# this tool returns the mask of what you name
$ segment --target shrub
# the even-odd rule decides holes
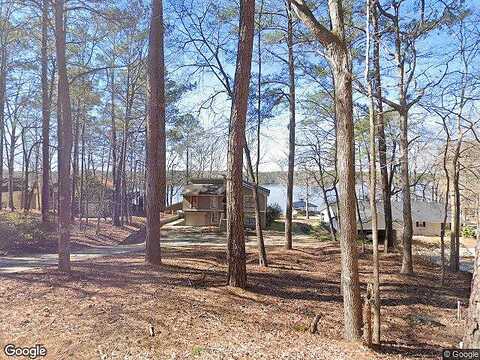
[[[295,233],[305,234],[306,235],[310,234],[312,230],[312,226],[308,224],[299,222],[295,222],[294,224],[293,222],[293,229]]]
[[[275,220],[279,219],[282,212],[280,205],[276,203],[270,205],[268,205],[266,211],[266,223],[267,227],[271,225],[274,221]]]
[[[474,238],[476,235],[476,230],[474,227],[470,226],[464,226],[462,230],[462,236],[468,238]]]
[[[311,233],[315,239],[316,239],[322,242],[325,241],[330,241],[331,239],[328,226],[326,223],[321,222],[312,226]]]
[[[293,325],[293,329],[296,331],[301,332],[307,332],[309,329],[309,325],[305,323],[297,323]]]
[[[194,346],[192,349],[192,355],[195,356],[199,356],[204,352],[204,348],[203,348],[199,346]]]

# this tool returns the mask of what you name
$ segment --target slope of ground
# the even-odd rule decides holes
[[[16,255],[29,254],[45,254],[57,252],[57,246],[58,236],[56,231],[58,226],[54,223],[43,224],[39,213],[35,212],[24,213],[18,212],[0,211],[0,254]],[[87,225],[84,219],[81,227],[77,218],[73,224],[71,237],[72,243],[72,250],[86,248],[93,246],[110,246],[120,244],[129,234],[136,233],[142,222],[142,218],[134,218],[132,224],[119,227],[114,227],[108,222],[102,219],[100,223],[100,232],[96,235],[96,227],[97,219],[91,217]]]
[[[239,290],[225,286],[225,251],[221,244],[226,240],[219,233],[216,245],[192,243],[188,246],[163,248],[163,265],[157,267],[144,265],[142,255],[125,255],[93,259],[76,263],[72,275],[60,274],[53,268],[0,276],[0,343],[23,345],[44,344],[48,350],[48,359],[342,359],[438,358],[442,347],[453,347],[460,341],[463,323],[455,320],[457,300],[467,301],[470,276],[464,273],[448,276],[448,288],[439,287],[439,267],[418,259],[415,265],[416,276],[399,276],[400,260],[398,255],[382,256],[382,347],[374,351],[342,341],[343,312],[339,286],[339,250],[336,243],[326,242],[319,243],[306,238],[295,237],[297,250],[287,251],[276,245],[278,234],[267,234],[268,252],[271,265],[267,270],[257,267],[253,236],[248,245],[248,290]],[[363,291],[370,272],[371,255],[361,255],[360,266]],[[309,334],[308,328],[316,313],[321,315],[318,334]],[[167,229],[164,238],[172,240],[188,236],[180,230]],[[150,324],[155,329],[155,337],[149,334]]]

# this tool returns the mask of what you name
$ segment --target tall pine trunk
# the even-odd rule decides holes
[[[73,148],[72,175],[72,222],[74,222],[75,218],[79,214],[78,191],[78,185],[79,163],[79,149],[80,127],[81,105],[80,100],[78,100],[77,105],[74,128]]]
[[[4,162],[5,122],[6,81],[7,71],[7,59],[8,53],[7,49],[8,33],[8,29],[9,21],[7,20],[2,23],[0,27],[0,209],[3,209],[3,195],[2,191],[4,188]],[[3,13],[5,2],[0,2],[0,13]]]
[[[16,132],[16,120],[14,120],[11,126],[11,132],[9,152],[8,161],[8,206],[11,212],[15,210],[14,197],[13,192],[14,194],[14,166],[15,152],[17,135]]]
[[[4,184],[3,174],[4,154],[4,147],[5,125],[5,105],[6,83],[6,60],[7,52],[5,48],[0,49],[0,210],[3,206],[3,194],[2,192]]]
[[[471,285],[471,291],[468,312],[463,341],[463,348],[468,349],[478,349],[480,346],[480,195],[477,195],[477,201],[476,218],[477,228],[475,254],[474,272]]]
[[[411,198],[409,172],[409,166],[408,162],[409,157],[408,153],[409,149],[408,140],[408,114],[406,111],[402,111],[400,115],[400,152],[401,174],[402,197],[403,205],[403,215],[402,254],[402,262],[401,273],[405,274],[409,274],[413,273],[412,239],[413,233],[411,205]]]
[[[150,93],[148,113],[147,136],[147,158],[146,175],[147,199],[146,220],[146,244],[145,259],[147,263],[158,265],[161,261],[160,232],[160,213],[164,206],[165,186],[165,78],[164,45],[163,0],[152,0],[152,13],[150,25],[148,67]]]
[[[445,176],[445,183],[446,187],[445,192],[445,199],[444,208],[443,219],[441,227],[440,242],[441,268],[441,285],[443,286],[445,282],[445,238],[446,228],[448,217],[448,213],[450,190],[450,178],[448,168],[448,156],[450,141],[450,136],[447,124],[443,118],[443,126],[445,130],[447,137],[443,157],[443,168]]]
[[[337,142],[339,189],[340,237],[342,273],[342,281],[344,304],[345,338],[351,340],[358,340],[361,336],[361,307],[356,240],[357,235],[355,194],[352,190],[355,186],[353,125],[352,108],[352,83],[351,70],[346,49],[333,49],[330,56],[335,78],[335,89],[336,99],[335,103],[338,127],[337,132],[338,142]]]
[[[461,121],[461,115],[463,111],[465,100],[465,87],[463,87],[461,93],[461,99],[459,115],[457,115],[457,138],[451,163],[451,180],[452,184],[451,189],[451,222],[450,245],[450,271],[454,272],[458,272],[460,268],[460,256],[459,252],[460,236],[460,186],[459,181],[460,176],[459,161],[463,137],[463,131]]]
[[[248,103],[254,31],[255,0],[241,0],[240,5],[239,35],[234,86],[234,90],[230,120],[230,130],[228,147],[227,194],[227,235],[228,249],[227,253],[228,265],[227,283],[232,286],[243,288],[247,286],[244,223],[243,176],[243,150],[245,146],[245,127]]]
[[[115,70],[111,69],[110,79],[111,91],[111,133],[112,160],[112,180],[113,184],[112,201],[111,209],[112,223],[115,226],[120,226],[120,221],[118,207],[118,193],[116,184],[118,175],[117,164],[117,140],[116,117],[115,94]],[[115,63],[115,60],[112,62]]]
[[[372,90],[372,82],[370,76],[370,14],[372,6],[371,0],[367,0],[366,41],[366,51],[365,72],[364,76],[368,91],[369,119],[369,151],[370,155],[369,164],[369,195],[371,219],[373,257],[373,272],[372,276],[373,290],[373,343],[380,344],[381,317],[380,310],[380,295],[379,290],[380,286],[379,269],[378,238],[378,222],[376,194],[377,190],[376,145],[377,127],[374,106],[374,100]]]
[[[394,247],[393,226],[391,200],[387,162],[387,152],[384,115],[383,110],[381,77],[380,54],[380,49],[381,35],[378,20],[378,11],[375,6],[372,6],[372,21],[374,33],[373,60],[375,79],[375,93],[377,113],[376,111],[377,120],[378,146],[379,162],[381,177],[382,194],[384,213],[385,227],[384,248],[384,252],[388,253],[389,247]]]
[[[41,205],[42,222],[47,223],[49,220],[49,206],[50,190],[49,186],[50,182],[50,142],[49,138],[50,116],[50,102],[48,76],[48,24],[49,20],[48,18],[49,0],[43,0],[42,9],[42,27],[41,50],[41,75],[42,97],[42,172]]]
[[[60,271],[70,271],[70,232],[72,208],[71,185],[71,175],[70,170],[72,147],[72,118],[70,97],[66,63],[66,32],[64,20],[64,0],[56,0],[55,5],[55,32],[56,52],[58,72],[58,97],[60,105],[60,120],[58,134],[59,139],[58,156],[59,199],[58,231],[59,235],[58,244],[58,266]]]
[[[295,137],[296,115],[295,77],[295,68],[293,50],[293,27],[291,1],[287,0],[287,22],[288,20],[287,33],[288,59],[289,75],[289,142],[288,165],[287,188],[287,199],[285,221],[285,249],[292,249],[292,217],[294,177],[295,155]]]
[[[255,206],[255,217],[257,241],[257,245],[259,261],[259,265],[266,267],[268,266],[267,256],[265,248],[262,226],[262,218],[260,209],[259,194],[259,170],[261,145],[261,130],[262,114],[261,110],[262,96],[261,90],[262,70],[261,36],[262,30],[262,18],[264,1],[262,0],[260,6],[258,18],[258,23],[259,25],[257,42],[258,50],[258,73],[257,96],[257,118],[256,135],[257,139],[255,168],[254,170],[250,160],[249,162],[252,175],[252,179],[254,179],[253,199]]]
[[[451,190],[450,194],[451,198],[451,221],[450,244],[450,272],[459,272],[459,253],[458,249],[460,230],[460,199],[459,178],[458,159],[454,159],[452,162],[451,173]],[[453,158],[457,157],[455,154]]]

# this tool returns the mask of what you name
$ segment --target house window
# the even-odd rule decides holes
[[[255,218],[250,217],[246,217],[245,220],[245,226],[250,227],[255,227],[256,223],[256,222]]]
[[[418,222],[416,222],[416,227],[419,228],[424,228],[426,227],[426,223],[425,221],[421,222],[416,221]]]
[[[253,208],[255,205],[253,200],[253,196],[251,195],[244,195],[244,207],[247,208]]]
[[[212,196],[210,199],[210,208],[213,209],[214,209],[218,208],[218,198],[216,196]]]
[[[198,208],[198,197],[196,196],[192,196],[191,199],[191,204],[192,208]]]

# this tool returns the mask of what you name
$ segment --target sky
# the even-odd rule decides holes
[[[434,31],[426,37],[418,41],[417,46],[418,59],[414,81],[421,89],[428,83],[433,83],[446,72],[455,72],[461,69],[461,63],[458,57],[453,55],[457,50],[457,44],[447,28]],[[288,113],[286,107],[279,113],[264,126],[262,133],[262,145],[264,149],[268,149],[262,156],[262,169],[266,171],[285,170],[287,163],[288,139]],[[422,128],[430,130],[428,135],[437,141],[443,137],[442,129],[436,116],[422,108],[418,107],[411,110],[411,122]],[[397,100],[396,82],[397,78],[395,73],[391,76],[384,76],[383,81],[384,92],[393,100]],[[439,86],[435,85],[425,89],[425,102],[430,101],[435,102],[435,98],[439,92]],[[430,149],[423,152],[423,157],[414,160],[420,163],[433,162],[436,149]],[[297,90],[298,98],[309,91],[312,84],[299,84]],[[406,22],[418,16],[418,10],[410,8],[407,12]],[[472,11],[479,10],[480,1],[473,0],[465,3],[471,6]],[[383,57],[388,57],[392,51],[384,42],[382,46]],[[303,116],[301,110],[297,112],[297,124],[302,121]],[[268,65],[270,72],[278,71],[278,65]],[[478,108],[478,100],[470,104],[471,108]],[[226,118],[228,118],[230,107],[224,109]],[[363,72],[363,63],[355,71]],[[208,114],[204,114],[203,121],[208,122]],[[468,115],[474,117],[479,113],[473,112]],[[299,28],[304,29],[302,24],[296,24]],[[470,66],[475,67],[480,65],[478,62]],[[203,92],[202,85],[199,93]],[[409,135],[414,138],[416,134]],[[383,64],[386,64],[385,58]],[[445,65],[449,62],[448,67]]]
[[[288,140],[288,110],[286,106],[281,106],[275,113],[274,117],[265,122],[262,128],[262,143],[261,170],[266,171],[285,170],[287,164]],[[419,53],[427,54],[432,57],[420,60],[417,69],[418,74],[428,69],[429,74],[441,74],[444,70],[444,66],[438,66],[442,59],[448,58],[454,44],[451,37],[443,31],[433,34],[418,44]],[[197,74],[193,77],[186,77],[188,81],[195,80],[198,84],[197,88],[188,95],[183,101],[183,110],[194,113],[199,109],[199,104],[205,100],[206,96],[219,88],[219,81],[210,74],[205,73],[201,76]],[[224,121],[230,117],[230,102],[226,96],[219,96],[214,104],[214,112],[204,110],[199,113],[199,117],[205,128],[212,128],[222,117]],[[181,55],[173,43],[176,39],[166,37],[167,57],[187,62],[191,60],[188,53]],[[432,130],[440,130],[434,119],[421,110],[414,110],[414,121],[424,118],[425,125],[432,126]],[[264,64],[264,73],[272,74],[285,69],[279,63],[274,64],[270,61]],[[394,100],[396,96],[394,87],[395,83],[395,77],[384,77],[384,85],[386,89],[390,88],[390,95]],[[297,88],[298,98],[314,89],[311,83],[300,83]],[[466,2],[474,9],[479,10],[480,0],[471,0]],[[170,19],[176,18],[166,4],[165,17]],[[233,78],[233,63],[229,61],[225,67]],[[297,123],[301,122],[303,118],[301,107],[297,113]],[[300,31],[306,31],[303,25],[299,23],[295,28]],[[285,44],[280,44],[275,50],[285,51]],[[201,5],[206,0],[200,0],[196,9],[201,13]],[[363,65],[357,63],[356,70],[361,74]],[[458,66],[458,62],[454,59],[451,63],[452,67]],[[179,76],[179,81],[185,81],[185,77]],[[167,60],[167,72],[171,63]],[[252,63],[253,71],[255,71],[256,64]],[[435,89],[429,89],[428,93],[433,93]],[[170,0],[169,3],[174,3],[178,0]],[[410,14],[416,14],[413,10]],[[313,55],[312,61],[316,61]],[[175,19],[174,24],[179,22]],[[234,25],[236,20],[232,21]]]

